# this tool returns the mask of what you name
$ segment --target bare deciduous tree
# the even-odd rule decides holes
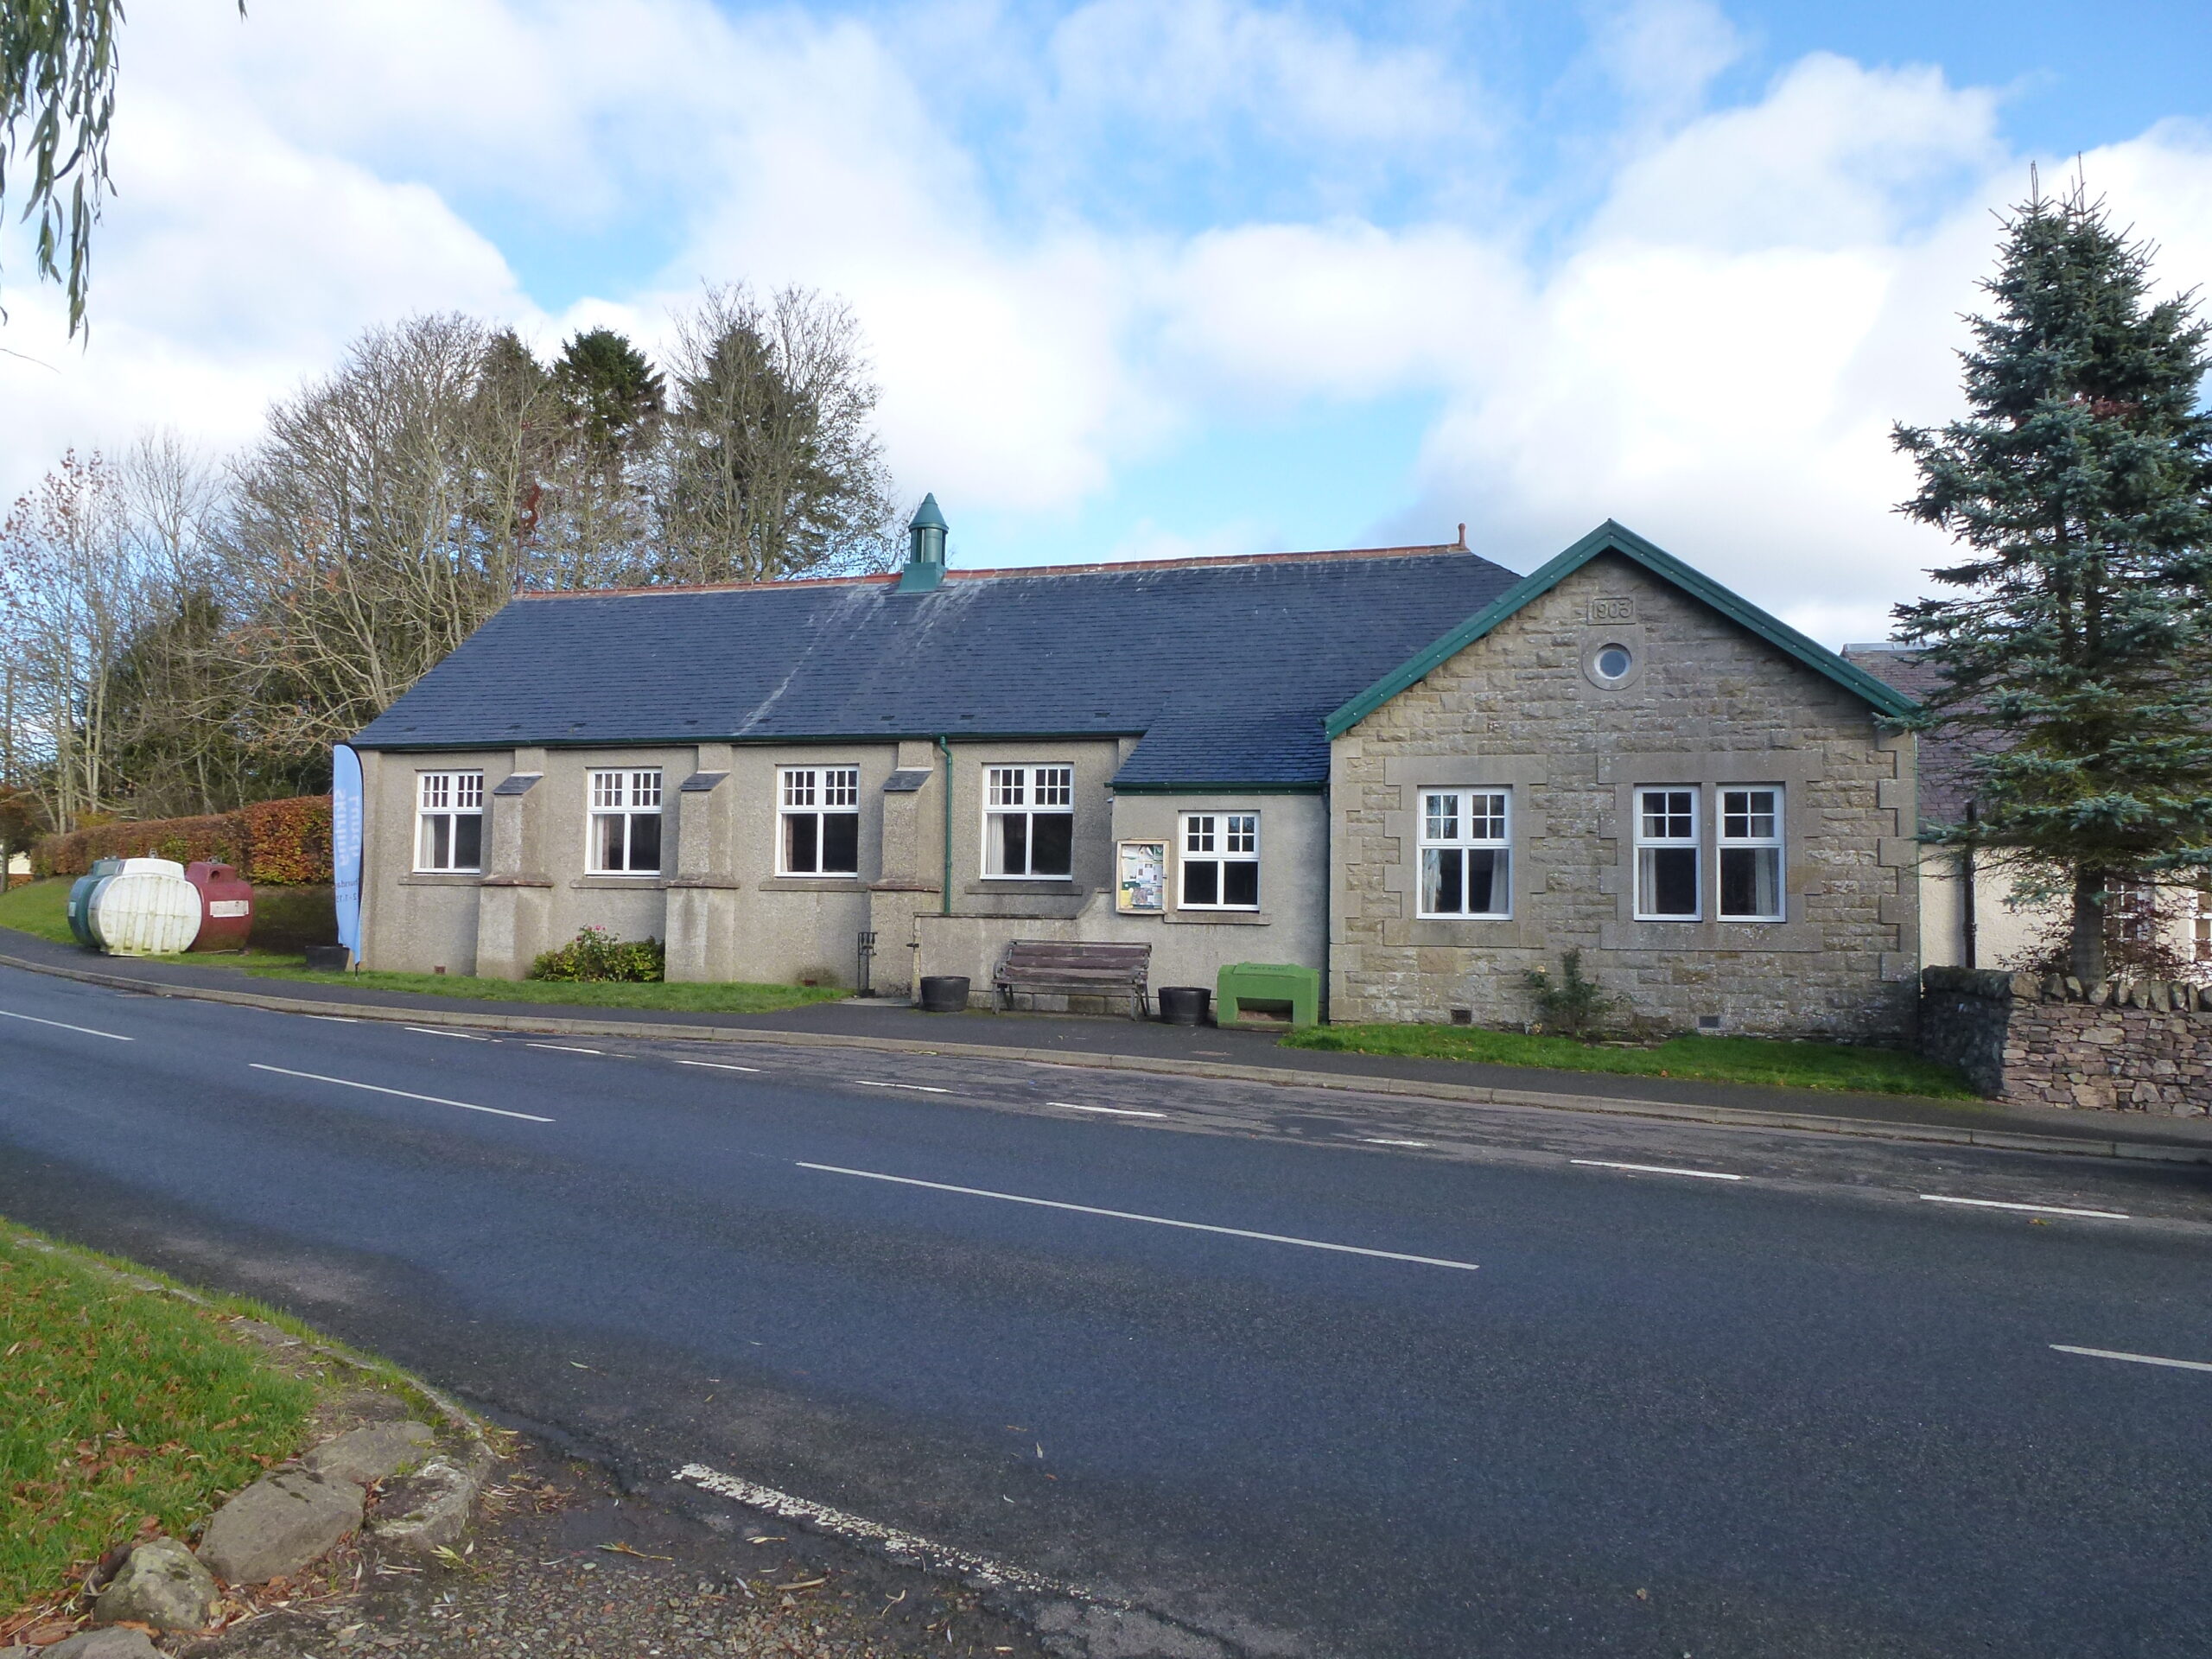
[[[251,599],[257,654],[265,671],[258,698],[267,740],[282,748],[321,748],[365,725],[521,587],[528,565],[535,469],[520,435],[525,410],[510,397],[481,396],[491,334],[480,324],[458,315],[423,316],[362,336],[335,374],[272,408],[264,440],[238,465],[231,560]]]
[[[117,791],[111,705],[118,664],[141,613],[143,579],[133,554],[123,491],[113,470],[97,454],[81,461],[72,451],[36,487],[20,499],[0,530],[0,645],[18,672],[11,699],[16,729],[10,746],[30,751],[46,779],[49,817],[65,827],[112,809]]]
[[[785,287],[764,302],[742,284],[709,289],[697,310],[680,322],[672,368],[677,397],[666,426],[658,487],[661,537],[654,563],[658,580],[680,582],[748,582],[888,567],[899,540],[891,481],[870,419],[879,395],[857,322],[844,302],[802,288]]]

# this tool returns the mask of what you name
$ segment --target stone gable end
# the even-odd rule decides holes
[[[1535,1016],[1522,974],[1580,946],[1585,966],[1642,1028],[1795,1035],[1897,1042],[1910,1030],[1918,927],[1913,863],[1912,740],[1881,730],[1866,702],[1625,557],[1600,555],[1359,723],[1332,744],[1332,1020],[1444,1021],[1465,1009],[1478,1026],[1519,1026]],[[1448,785],[1510,789],[1514,818],[1510,920],[1423,919],[1419,913],[1419,791]],[[1770,924],[1713,920],[1717,789],[1732,783],[1783,786],[1785,920]],[[1632,898],[1634,787],[1662,783],[1699,788],[1704,920],[1637,922]],[[1593,658],[1609,643],[1628,646],[1635,668],[1615,685],[1599,677]]]

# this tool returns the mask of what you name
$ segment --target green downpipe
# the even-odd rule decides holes
[[[953,770],[952,750],[947,736],[940,734],[934,741],[944,760],[944,785],[943,811],[943,871],[941,893],[941,914],[950,916],[952,912],[951,882],[953,834]]]

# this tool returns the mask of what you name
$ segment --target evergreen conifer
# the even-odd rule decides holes
[[[1899,639],[1921,646],[1942,680],[1917,722],[1961,732],[1977,751],[1970,767],[1976,813],[1967,822],[1929,826],[1924,840],[1977,851],[1986,867],[2010,868],[2019,890],[2071,895],[2071,970],[2085,981],[2105,977],[2108,911],[2117,883],[2195,884],[2212,865],[2212,419],[2200,404],[2209,335],[2191,294],[2152,302],[2148,271],[2154,249],[2111,225],[2107,209],[2078,184],[2056,198],[2034,189],[2007,220],[1997,276],[1983,283],[1993,314],[1970,317],[1974,345],[1962,355],[1968,415],[1936,430],[1898,425],[1893,441],[1918,464],[1921,488],[1899,511],[1950,533],[1966,556],[1929,574],[1950,594],[1896,607]]]

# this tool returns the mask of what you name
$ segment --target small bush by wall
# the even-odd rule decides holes
[[[527,976],[534,980],[563,982],[594,981],[626,982],[658,982],[665,980],[665,948],[659,940],[617,941],[605,929],[588,925],[568,944],[537,957]]]
[[[229,813],[175,819],[111,823],[41,839],[32,849],[33,870],[40,875],[73,877],[84,874],[100,858],[161,857],[184,863],[203,859],[232,864],[257,887],[329,884],[333,879],[330,849],[330,797],[316,796],[257,803]]]

